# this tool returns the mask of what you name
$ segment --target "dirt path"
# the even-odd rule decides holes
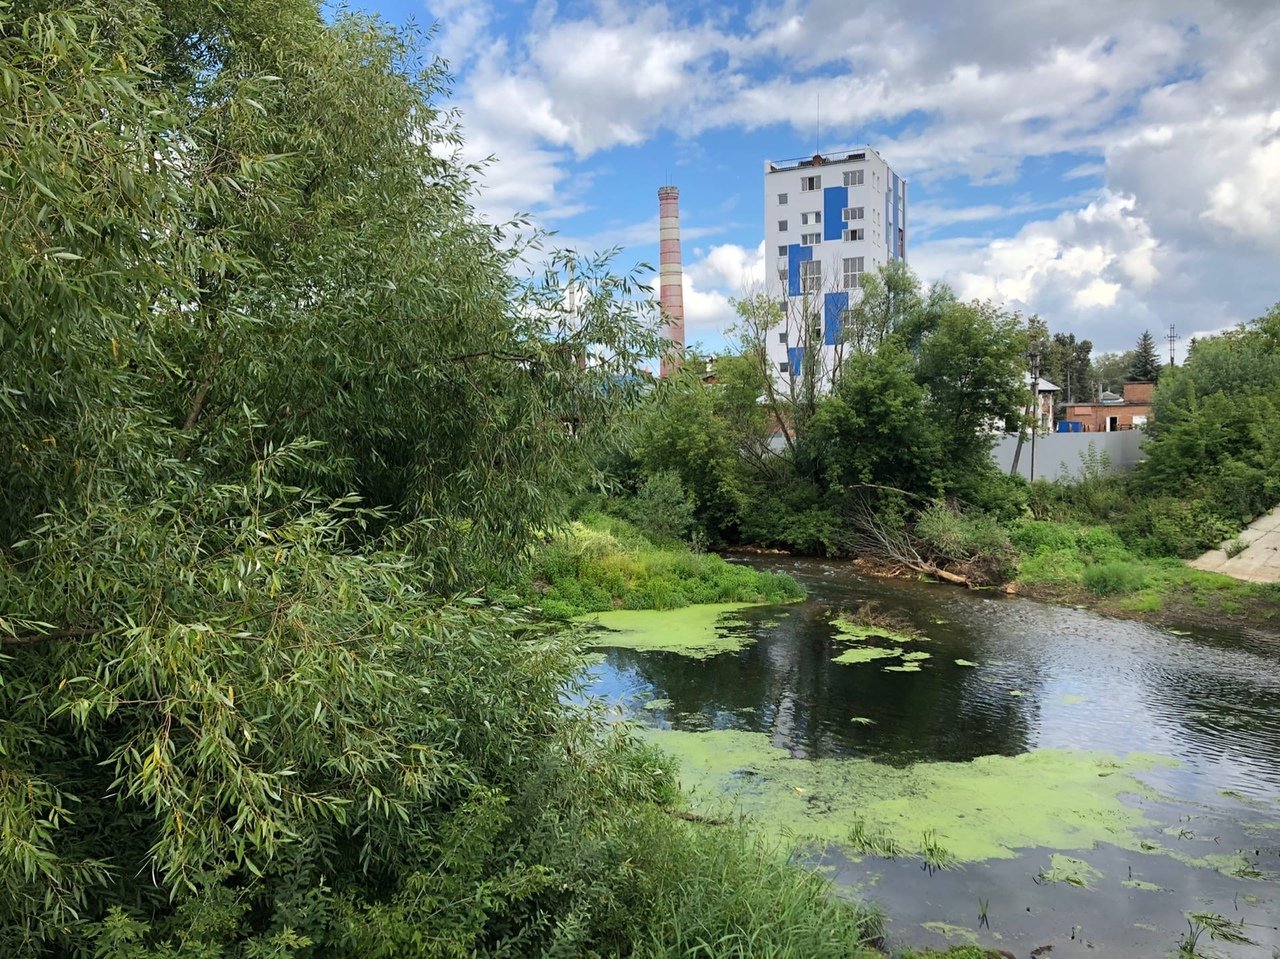
[[[1240,534],[1239,538],[1247,547],[1234,557],[1229,558],[1223,548],[1213,550],[1188,563],[1195,568],[1222,573],[1242,580],[1254,582],[1280,582],[1280,506],[1256,520]]]

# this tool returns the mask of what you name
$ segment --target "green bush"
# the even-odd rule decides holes
[[[781,602],[801,598],[804,590],[788,576],[757,571],[746,566],[729,563],[717,555],[696,553],[680,545],[657,546],[626,521],[595,513],[569,525],[532,553],[527,593],[547,617],[560,619],[621,606],[632,609],[670,609],[697,603],[766,601]]]
[[[1143,556],[1190,558],[1217,545],[1236,531],[1236,524],[1225,520],[1200,500],[1183,500],[1168,495],[1141,502],[1119,525],[1119,534],[1130,550]]]
[[[1082,578],[1083,585],[1096,595],[1103,596],[1126,595],[1142,589],[1147,584],[1147,577],[1143,569],[1130,562],[1113,561],[1086,566],[1083,571]]]
[[[1115,531],[1107,527],[1090,527],[1077,532],[1076,539],[1080,552],[1093,561],[1098,562],[1114,559],[1121,559],[1128,555],[1125,545]]]
[[[1032,555],[1048,552],[1074,550],[1077,546],[1077,538],[1074,530],[1060,523],[1044,520],[1026,520],[1014,526],[1010,534],[1011,541],[1022,553]]]
[[[673,471],[663,471],[646,477],[634,497],[619,500],[612,504],[613,511],[628,521],[647,537],[657,543],[681,542],[686,539],[695,522],[695,504],[693,498],[685,489],[678,474]]]

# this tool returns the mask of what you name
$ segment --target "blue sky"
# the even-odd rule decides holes
[[[1097,350],[1128,349],[1145,328],[1161,336],[1172,322],[1186,338],[1252,319],[1280,298],[1280,7],[1270,0],[1125,0],[1121,3],[1081,0],[861,3],[850,0],[776,0],[772,4],[424,0],[355,0],[393,23],[437,27],[428,49],[448,59],[456,79],[451,103],[461,110],[468,159],[494,156],[477,203],[491,219],[528,211],[564,245],[584,252],[619,246],[621,266],[657,259],[657,187],[670,180],[680,187],[689,339],[717,349],[733,316],[730,300],[762,280],[762,162],[867,143],[911,183],[910,264],[926,282],[947,281],[961,296],[991,299],[1094,341]]]

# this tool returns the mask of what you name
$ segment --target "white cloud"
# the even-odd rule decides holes
[[[950,277],[963,293],[1000,298],[1122,349],[1144,328],[1175,321],[1189,328],[1213,329],[1259,312],[1277,296],[1273,277],[1280,236],[1280,9],[1266,0],[1146,0],[1011,5],[1002,0],[948,6],[922,0],[887,5],[834,0],[779,0],[738,18],[727,8],[703,14],[612,0],[565,8],[540,0],[529,16],[513,4],[498,14],[481,0],[427,0],[443,25],[439,46],[462,70],[461,96],[470,158],[496,152],[501,162],[487,174],[482,208],[494,216],[530,209],[545,220],[574,215],[598,203],[584,169],[601,151],[644,145],[660,133],[678,133],[688,151],[707,156],[701,133],[786,126],[809,142],[812,107],[821,93],[823,126],[831,142],[872,142],[912,183],[912,262],[926,278]],[[752,227],[745,245],[717,245],[687,268],[686,301],[690,327],[706,328],[731,318],[729,274],[743,271],[760,228]],[[1024,174],[1033,158],[1063,156],[1070,164],[1048,196],[948,198],[959,180],[998,186]],[[628,223],[605,231],[621,243],[648,243],[649,224]],[[1081,198],[1063,183],[1101,177],[1104,187]],[[942,228],[972,230],[983,235],[930,240]],[[1002,219],[1024,222],[1011,236],[998,234]]]
[[[1121,348],[1129,338],[1128,326],[1118,335],[1117,320],[1151,324],[1155,321],[1139,294],[1160,281],[1163,252],[1146,222],[1136,214],[1134,198],[1105,192],[1098,199],[1079,210],[1067,212],[1051,220],[1035,221],[1022,227],[1015,236],[986,244],[945,242],[936,252],[926,243],[915,259],[952,284],[963,298],[990,299],[1020,310],[1039,312],[1055,330],[1070,329],[1092,338],[1101,349]]]

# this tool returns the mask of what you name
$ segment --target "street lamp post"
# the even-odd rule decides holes
[[[1033,413],[1032,426],[1030,472],[1030,482],[1034,484],[1036,456],[1036,443],[1040,420],[1039,383],[1041,355],[1038,350],[1032,349],[1027,355],[1031,378],[1032,406]]]

